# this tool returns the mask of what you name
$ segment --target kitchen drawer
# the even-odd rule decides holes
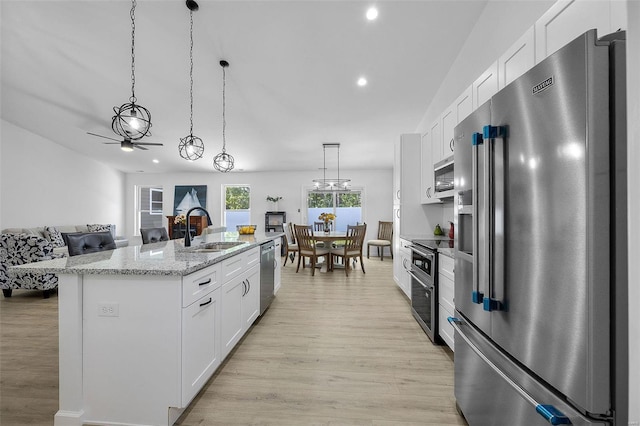
[[[439,329],[438,333],[442,341],[444,341],[454,352],[454,330],[452,325],[448,322],[447,318],[453,315],[452,311],[449,311],[445,305],[439,305]]]
[[[439,299],[439,303],[445,306],[449,311],[453,312],[455,304],[454,303],[454,293],[455,295],[454,286],[454,282],[444,275],[440,273],[439,277],[438,288]]]
[[[441,253],[440,252],[438,259],[439,261],[438,266],[438,270],[439,274],[443,274],[448,278],[453,281],[454,279],[454,259]]]
[[[221,280],[220,265],[216,264],[190,274],[183,277],[183,282],[182,289],[183,293],[182,300],[182,306],[186,307],[190,305],[194,302],[217,288],[221,286]]]
[[[222,272],[223,282],[225,283],[239,275],[244,271],[260,263],[260,247],[256,247],[238,254],[223,261],[222,264]]]

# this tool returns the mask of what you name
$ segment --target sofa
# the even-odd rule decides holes
[[[0,237],[0,286],[5,297],[11,297],[13,289],[24,289],[43,290],[43,298],[48,298],[51,291],[57,288],[58,278],[55,274],[37,274],[26,272],[15,274],[9,274],[8,267],[63,257],[64,253],[54,254],[52,243],[41,236],[22,233],[2,233]]]
[[[43,290],[45,298],[49,297],[50,291],[57,288],[57,276],[50,274],[37,275],[28,273],[16,274],[8,274],[8,267],[68,256],[68,250],[64,234],[110,231],[113,236],[116,248],[127,246],[129,241],[124,237],[115,235],[115,224],[89,224],[84,225],[49,226],[30,228],[9,228],[1,230],[0,239],[0,287],[3,291],[5,297],[11,297],[12,289],[32,289]]]
[[[117,248],[128,246],[129,242],[126,237],[116,235],[116,228],[114,224],[87,224],[85,225],[62,225],[27,228],[8,228],[1,231],[3,233],[23,233],[35,235],[42,237],[53,243],[55,254],[69,254],[62,234],[81,232],[92,232],[111,231]]]

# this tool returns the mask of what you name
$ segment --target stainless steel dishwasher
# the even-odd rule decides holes
[[[274,241],[270,241],[261,245],[260,281],[260,315],[262,315],[270,304],[274,297],[275,265],[276,267],[275,252],[275,246]]]

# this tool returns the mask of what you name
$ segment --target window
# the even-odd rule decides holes
[[[163,212],[163,188],[160,186],[136,186],[136,199],[135,214],[134,235],[139,235],[139,228],[164,227]]]
[[[225,198],[223,203],[224,209],[222,216],[223,218],[223,226],[226,226],[229,231],[234,231],[237,225],[246,225],[251,224],[250,203],[250,187],[247,185],[223,185],[223,195]]]
[[[149,188],[149,214],[154,215],[162,215],[163,209],[163,188]]]
[[[362,222],[362,190],[354,190],[343,192],[324,192],[317,193],[309,190],[307,197],[307,223],[312,226],[314,222],[319,221],[318,216],[324,212],[330,212],[336,214],[336,219],[334,225],[335,231],[346,231],[347,225],[355,225]]]

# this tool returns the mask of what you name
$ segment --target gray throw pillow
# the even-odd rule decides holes
[[[90,232],[102,232],[107,231],[112,233],[112,235],[115,233],[111,230],[113,225],[109,224],[87,224],[87,230]]]

